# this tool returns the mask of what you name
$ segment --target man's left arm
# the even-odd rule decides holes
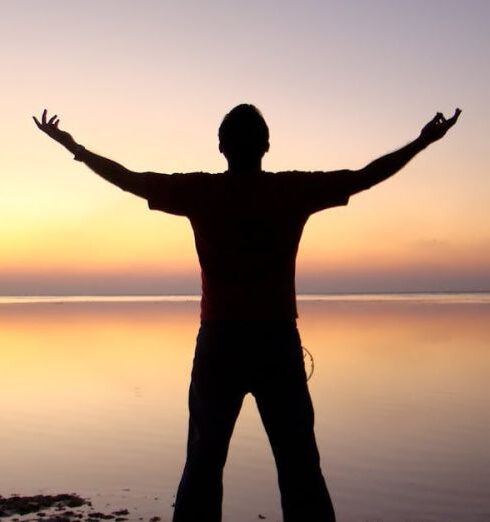
[[[393,152],[381,157],[370,163],[362,169],[356,171],[352,171],[351,182],[351,194],[365,190],[385,180],[395,174],[407,164],[413,157],[433,143],[443,137],[446,133],[457,121],[461,112],[460,108],[456,110],[454,114],[450,119],[445,119],[442,113],[437,113],[435,117],[428,123],[423,128],[419,136],[414,140],[403,147]]]

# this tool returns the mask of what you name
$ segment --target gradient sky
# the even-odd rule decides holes
[[[412,161],[401,173],[379,186],[353,197],[348,206],[314,215],[307,225],[298,260],[298,288],[299,292],[461,290],[490,290],[490,158],[488,154],[490,73],[490,4],[487,0],[335,1],[269,1],[59,0],[19,0],[3,3],[0,24],[0,60],[2,70],[0,177],[0,294],[186,293],[199,291],[198,265],[187,220],[148,210],[144,201],[118,190],[72,159],[67,152],[36,129],[31,118],[45,107],[61,116],[60,127],[72,133],[78,142],[137,171],[180,172],[225,170],[225,163],[217,148],[217,128],[223,115],[237,103],[252,102],[262,110],[271,130],[271,150],[264,160],[265,170],[328,170],[359,167],[415,138],[421,128],[438,110],[450,115],[458,105],[464,112],[452,132]]]

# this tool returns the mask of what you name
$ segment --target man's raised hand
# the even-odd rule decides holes
[[[437,113],[435,117],[424,126],[420,134],[421,140],[428,144],[432,143],[442,138],[446,133],[457,121],[461,113],[461,109],[457,108],[454,114],[450,119],[446,119],[442,113]]]
[[[34,115],[33,118],[35,123],[40,130],[72,152],[76,151],[77,144],[73,138],[68,132],[60,130],[58,127],[60,121],[57,115],[55,115],[48,119],[46,109],[44,109],[40,122]]]

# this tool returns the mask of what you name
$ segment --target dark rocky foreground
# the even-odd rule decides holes
[[[0,518],[8,518],[13,521],[54,522],[99,522],[103,520],[112,520],[116,522],[121,522],[133,519],[127,509],[120,509],[106,513],[93,511],[91,501],[74,494],[59,494],[57,495],[41,495],[27,496],[13,495],[9,497],[0,496]],[[148,522],[159,522],[161,517],[152,517]],[[141,516],[137,520],[144,520]]]

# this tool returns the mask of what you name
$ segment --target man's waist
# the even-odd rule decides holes
[[[216,299],[205,294],[203,294],[201,301],[201,319],[207,321],[229,321],[254,322],[275,321],[290,322],[295,321],[297,314],[295,297],[293,295],[290,299],[277,301],[265,298],[257,300],[232,299],[228,300]]]

